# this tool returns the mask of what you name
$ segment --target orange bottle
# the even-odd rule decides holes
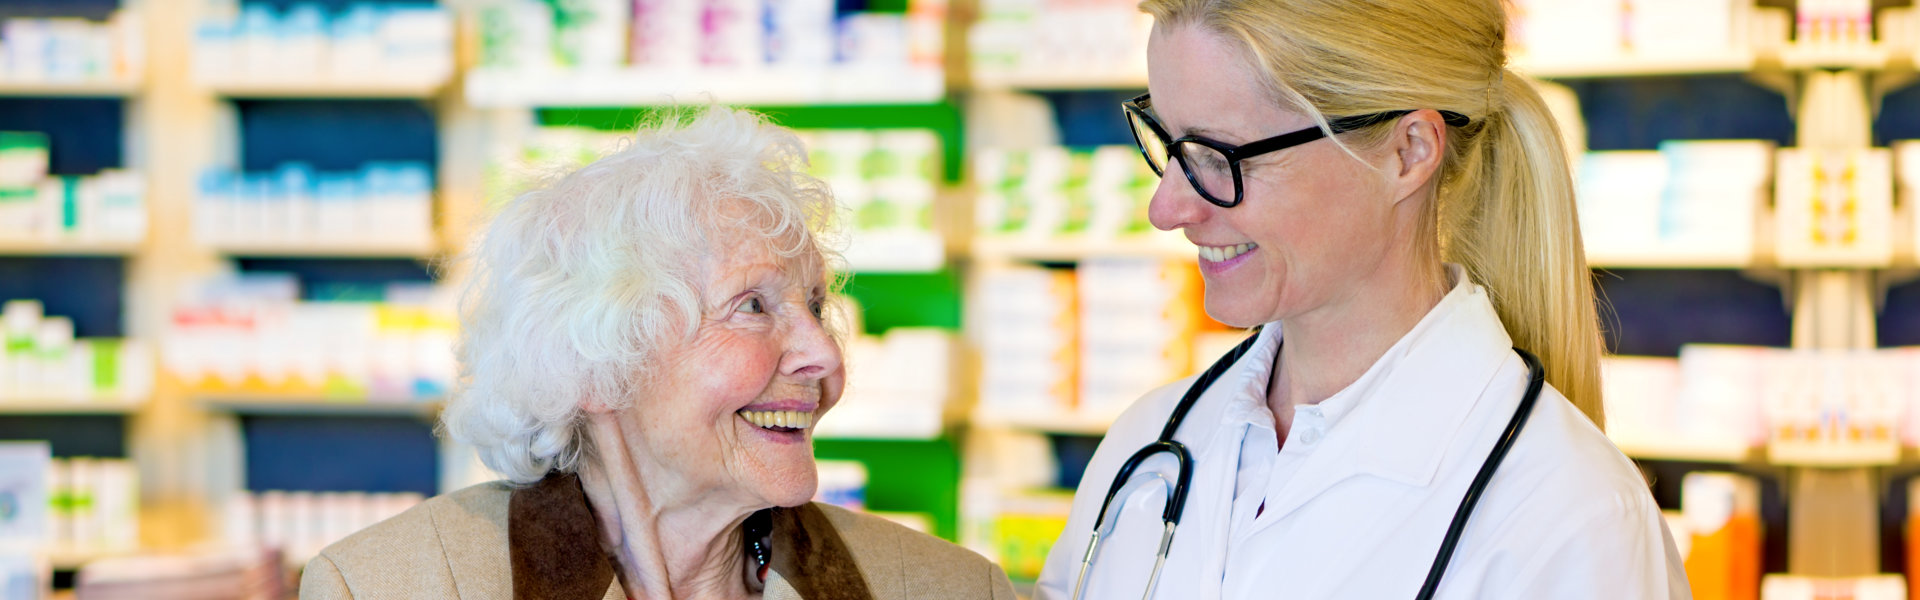
[[[1696,600],[1758,600],[1762,555],[1758,486],[1751,478],[1729,473],[1689,473],[1682,482],[1682,510],[1692,538],[1684,564]]]

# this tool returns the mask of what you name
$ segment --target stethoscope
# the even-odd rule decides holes
[[[1088,546],[1075,583],[1072,600],[1080,600],[1085,580],[1098,548],[1109,508],[1136,469],[1148,458],[1163,453],[1173,455],[1177,464],[1177,481],[1172,482],[1162,516],[1164,525],[1144,598],[1151,598],[1184,507],[1192,473],[1192,458],[1187,448],[1173,438],[1187,414],[1204,392],[1251,348],[1259,337],[1257,329],[1255,334],[1224,355],[1197,379],[1173,410],[1157,440],[1140,449],[1122,464],[1097,514]],[[1524,350],[1513,348],[1529,369],[1529,382],[1521,401],[1496,444],[1472,481],[1455,513],[1417,598],[1423,600],[1432,598],[1476,503],[1528,418],[1544,384],[1544,372],[1537,358]],[[1165,481],[1164,474],[1154,473],[1155,477]]]

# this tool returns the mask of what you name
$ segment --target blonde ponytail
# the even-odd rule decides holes
[[[1307,115],[1326,127],[1327,115],[1346,116],[1415,108],[1448,110],[1470,116],[1472,124],[1452,130],[1441,169],[1439,191],[1432,208],[1441,259],[1463,265],[1471,279],[1486,288],[1514,344],[1541,357],[1549,381],[1598,426],[1605,426],[1598,372],[1602,348],[1594,290],[1579,231],[1569,159],[1547,105],[1525,79],[1505,71],[1505,15],[1501,0],[1144,0],[1140,8],[1155,17],[1157,27],[1194,26],[1238,42],[1276,100],[1290,110]],[[1381,136],[1356,132],[1341,143],[1360,145],[1376,142]]]
[[[1514,344],[1539,356],[1546,368],[1547,379],[1598,426],[1604,426],[1598,365],[1602,347],[1592,276],[1585,259],[1569,162],[1558,128],[1543,99],[1524,78],[1510,74],[1502,78],[1499,95],[1501,105],[1486,118],[1484,156],[1479,165],[1480,190],[1454,190],[1456,197],[1442,199],[1442,249],[1446,260],[1462,264],[1475,281],[1486,287]]]

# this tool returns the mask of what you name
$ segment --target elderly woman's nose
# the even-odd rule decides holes
[[[1168,231],[1185,227],[1202,219],[1206,202],[1186,179],[1179,161],[1169,161],[1163,175],[1150,200],[1148,220],[1158,229]]]
[[[822,322],[815,318],[797,319],[797,324],[790,329],[787,352],[782,359],[781,370],[785,375],[806,379],[816,379],[824,377],[838,370],[842,360],[840,348]]]

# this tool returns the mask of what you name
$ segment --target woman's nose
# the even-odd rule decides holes
[[[840,346],[828,331],[824,322],[809,315],[796,319],[796,325],[788,329],[787,351],[781,361],[780,369],[782,374],[802,380],[816,380],[827,376],[841,369],[842,358]]]
[[[1171,160],[1167,164],[1162,177],[1150,200],[1148,213],[1149,220],[1158,230],[1169,231],[1184,228],[1197,222],[1204,218],[1206,201],[1198,195],[1186,178],[1179,161]]]

